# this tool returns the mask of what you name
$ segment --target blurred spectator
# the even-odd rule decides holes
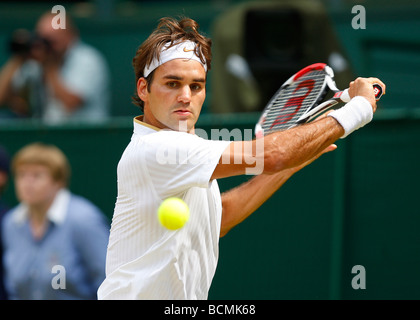
[[[78,32],[71,19],[66,16],[66,29],[53,29],[52,20],[55,15],[51,13],[46,13],[37,21],[35,33],[20,29],[14,31],[10,44],[10,48],[12,55],[0,71],[0,105],[8,106],[11,117],[26,117],[39,118],[50,124],[57,124],[68,121],[102,121],[108,117],[110,100],[109,91],[109,72],[108,67],[102,55],[94,48],[81,41]]]
[[[4,215],[8,209],[8,205],[4,203],[2,199],[2,195],[5,189],[8,182],[9,174],[9,166],[10,160],[9,155],[5,149],[0,145],[0,239],[2,238],[1,233],[1,227]],[[0,240],[0,300],[4,300],[8,298],[4,287],[3,276],[3,263],[2,259],[3,253],[3,246]]]
[[[109,231],[109,226],[102,212],[88,200],[73,194],[66,188],[70,173],[70,168],[65,155],[56,146],[33,143],[21,149],[12,160],[12,171],[15,180],[16,194],[20,204],[6,213],[3,221],[4,279],[7,292],[11,299],[96,299],[96,291],[105,277],[105,262]]]

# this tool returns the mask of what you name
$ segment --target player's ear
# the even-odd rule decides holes
[[[148,97],[148,89],[147,91],[148,84],[145,78],[143,77],[142,77],[138,79],[137,84],[137,92],[138,96],[142,101],[146,101]]]

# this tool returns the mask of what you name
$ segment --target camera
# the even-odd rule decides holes
[[[40,36],[36,33],[25,29],[16,29],[12,34],[10,38],[9,45],[9,49],[10,53],[17,55],[28,55],[34,47],[44,47],[45,51],[50,49],[50,44],[48,40]]]

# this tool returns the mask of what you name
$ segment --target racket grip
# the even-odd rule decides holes
[[[381,98],[383,94],[383,90],[382,86],[376,83],[374,85],[373,83],[374,92],[376,101],[380,100],[380,98]]]
[[[383,94],[383,90],[382,86],[376,83],[374,85],[373,83],[374,92],[376,101],[380,100]],[[340,99],[344,102],[348,103],[351,99],[348,92],[348,89],[345,89],[341,94]]]

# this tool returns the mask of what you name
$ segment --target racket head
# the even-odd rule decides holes
[[[335,85],[333,78],[334,76],[332,69],[324,63],[317,63],[306,67],[295,74],[286,81],[273,96],[263,111],[261,116],[255,127],[255,134],[257,138],[264,136],[273,132],[285,130],[290,128],[298,124],[298,120],[320,102],[328,92],[331,82]]]

